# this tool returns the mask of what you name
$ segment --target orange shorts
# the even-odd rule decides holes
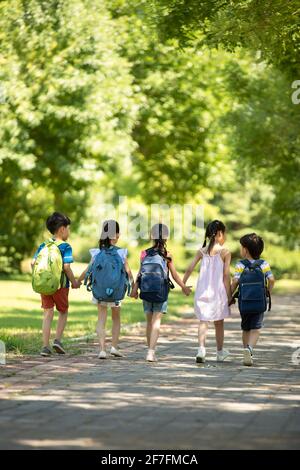
[[[44,309],[50,309],[56,306],[56,309],[61,313],[66,313],[68,312],[69,302],[68,303],[69,288],[68,288],[63,287],[58,290],[52,295],[47,295],[41,294],[42,305],[40,306]]]

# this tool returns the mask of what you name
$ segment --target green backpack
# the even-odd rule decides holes
[[[34,264],[32,276],[32,286],[34,291],[40,294],[49,295],[53,294],[61,287],[63,279],[63,262],[61,253],[58,246],[64,242],[58,242],[52,239],[49,239],[39,253]]]

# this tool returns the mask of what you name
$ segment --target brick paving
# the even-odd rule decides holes
[[[27,357],[20,360],[10,360],[6,366],[0,366],[0,449],[228,449],[300,449],[300,365],[292,363],[292,353],[300,346],[299,331],[299,312],[300,296],[273,298],[273,310],[266,318],[264,330],[256,351],[255,365],[251,368],[242,365],[239,319],[237,312],[226,323],[225,341],[232,354],[226,363],[216,363],[213,329],[209,332],[207,363],[198,366],[194,360],[197,347],[197,323],[191,312],[187,312],[177,321],[163,325],[158,352],[159,362],[155,364],[145,363],[145,347],[142,328],[137,328],[123,337],[120,346],[127,357],[120,359],[110,358],[101,362],[97,357],[97,345],[92,343],[81,344],[82,355],[53,356],[53,358]]]

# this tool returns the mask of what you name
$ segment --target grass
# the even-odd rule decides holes
[[[32,291],[31,284],[27,276],[23,278],[0,280],[0,339],[6,343],[6,350],[18,355],[38,353],[41,346],[41,334],[42,312],[40,305],[40,297]],[[80,290],[70,290],[70,311],[63,341],[67,344],[70,339],[93,334],[97,323],[97,307],[91,303],[91,294],[82,286]],[[141,322],[145,320],[141,302],[127,297],[124,301],[121,314],[122,326]],[[167,316],[170,320],[180,313],[181,309],[192,308],[192,298],[185,298],[179,289],[170,296],[169,304],[172,315]],[[111,330],[111,319],[108,315],[107,331]],[[55,332],[57,315],[53,323],[53,335]],[[80,272],[83,266],[77,266],[74,271]]]
[[[6,343],[6,349],[16,354],[30,354],[39,352],[41,344],[41,326],[42,316],[39,296],[32,291],[30,279],[26,276],[14,279],[0,280],[0,339]],[[65,333],[65,342],[73,338],[88,335],[94,333],[97,320],[97,313],[96,306],[91,303],[91,294],[83,287],[79,290],[70,290],[70,312]],[[169,314],[163,321],[171,321],[186,310],[193,311],[193,295],[188,298],[182,295],[180,289],[176,288],[169,296]],[[123,326],[144,321],[144,316],[141,301],[136,301],[127,297],[123,302],[121,317]],[[287,295],[300,294],[300,280],[290,280],[284,279],[277,282],[274,294]],[[75,274],[79,274],[85,265],[75,264],[74,268]],[[111,320],[108,316],[107,330],[111,329]],[[195,286],[195,276],[189,284]],[[55,332],[56,320],[53,325],[53,332]]]

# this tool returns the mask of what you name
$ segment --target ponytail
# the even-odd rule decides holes
[[[207,243],[207,239],[209,239],[209,243],[207,248],[207,252],[210,256],[210,254],[215,243],[215,238],[219,230],[220,231],[224,233],[226,229],[225,225],[220,221],[219,220],[215,220],[208,224],[206,229],[205,236],[202,248],[206,247]]]
[[[167,258],[167,240],[161,239],[157,239],[153,241],[155,242],[154,243],[153,247],[165,258]]]
[[[99,241],[99,248],[100,250],[111,247],[111,240],[116,237],[116,235],[120,233],[119,224],[117,221],[111,220],[107,220],[109,221],[104,221],[103,224],[101,234]]]
[[[169,233],[168,227],[165,225],[161,223],[154,225],[151,230],[151,235],[153,242],[153,248],[157,250],[165,259],[171,260],[172,259],[167,256],[167,240]]]

